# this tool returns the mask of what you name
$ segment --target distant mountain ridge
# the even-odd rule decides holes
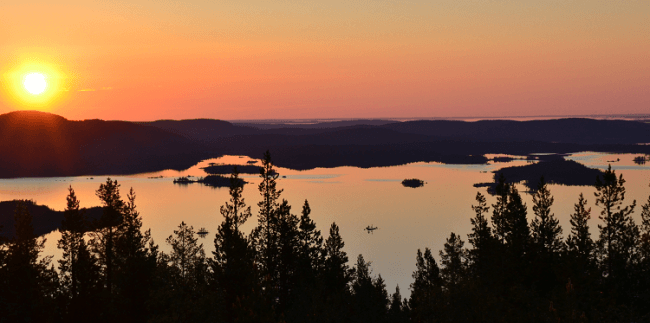
[[[214,119],[172,120],[161,120],[150,122],[135,122],[94,120],[72,121],[53,114],[34,111],[18,111],[0,115],[0,178],[130,174],[169,169],[185,169],[204,159],[218,157],[225,154],[259,157],[267,149],[271,151],[278,166],[300,169],[319,167],[354,166],[365,167],[394,165],[422,161],[435,161],[451,163],[484,163],[487,159],[482,155],[490,153],[526,154],[538,152],[568,153],[582,151],[650,153],[650,146],[637,145],[637,143],[650,143],[650,124],[633,121],[578,119],[567,119],[524,121],[495,120],[470,122],[458,121],[415,121],[397,122],[377,121],[376,125],[364,124],[364,120],[319,125],[257,128]]]

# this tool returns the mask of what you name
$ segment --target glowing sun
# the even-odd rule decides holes
[[[40,73],[29,73],[24,78],[23,85],[26,90],[33,95],[37,95],[43,93],[47,87],[46,79],[44,75]]]

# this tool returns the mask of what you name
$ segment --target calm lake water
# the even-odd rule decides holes
[[[417,248],[429,247],[437,254],[451,232],[459,233],[466,242],[470,227],[471,209],[477,190],[486,195],[490,204],[496,199],[486,193],[486,188],[475,188],[472,184],[492,181],[493,171],[503,167],[528,164],[523,159],[504,163],[490,163],[486,165],[447,165],[435,163],[416,163],[400,166],[363,169],[354,167],[320,168],[304,171],[279,168],[278,187],[285,190],[281,197],[289,200],[294,214],[299,214],[305,199],[309,201],[312,211],[312,217],[323,234],[327,236],[330,224],[335,221],[339,226],[352,267],[359,253],[371,264],[374,275],[381,274],[391,294],[398,283],[403,295],[409,295]],[[174,185],[173,178],[183,176],[206,176],[201,168],[213,163],[246,165],[250,157],[226,156],[221,158],[206,160],[185,171],[166,171],[128,176],[110,176],[121,184],[121,193],[124,198],[132,186],[137,194],[136,204],[143,218],[143,228],[151,228],[154,239],[164,252],[170,250],[164,241],[183,220],[197,230],[203,226],[211,233],[202,240],[208,256],[213,249],[214,232],[222,220],[219,209],[229,197],[227,188],[210,188],[197,183],[186,185]],[[42,205],[47,205],[56,210],[64,210],[68,185],[74,187],[82,207],[99,206],[100,202],[94,193],[107,177],[82,177],[0,179],[0,200],[31,199]],[[626,182],[628,204],[635,199],[639,205],[635,214],[635,220],[639,221],[640,206],[646,202],[650,193],[650,165],[635,165],[631,154],[607,154],[584,152],[566,157],[593,168],[606,169],[610,163],[617,174],[623,174]],[[570,230],[569,217],[580,193],[584,193],[592,210],[591,232],[597,237],[597,229],[599,208],[594,205],[594,187],[550,185],[550,189],[555,198],[553,211],[564,229],[564,237]],[[244,196],[254,215],[243,227],[244,232],[250,232],[257,223],[257,202],[261,199],[256,185],[260,182],[258,175],[241,175],[249,184],[245,185]],[[61,255],[55,244],[61,233],[54,232],[47,235],[45,255],[53,255],[55,260]],[[401,185],[403,179],[416,177],[427,183],[421,188],[408,188]],[[524,199],[529,207],[529,220],[532,219],[532,197],[524,193]],[[363,230],[368,224],[379,227],[372,235]],[[526,187],[518,186],[521,193]]]

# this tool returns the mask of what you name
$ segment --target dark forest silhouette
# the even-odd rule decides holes
[[[408,298],[402,298],[399,286],[389,294],[381,274],[373,274],[371,264],[361,255],[350,261],[337,225],[332,223],[326,236],[321,233],[312,219],[308,200],[296,213],[282,196],[283,190],[277,187],[278,174],[267,150],[260,171],[258,214],[254,215],[242,195],[243,190],[237,169],[230,176],[230,199],[220,209],[222,220],[214,236],[215,252],[206,255],[193,227],[183,222],[163,243],[171,247],[169,252],[162,252],[142,225],[133,188],[123,199],[118,181],[107,179],[96,192],[102,203],[102,215],[91,221],[70,186],[58,245],[64,256],[55,264],[47,257],[41,257],[44,241],[35,234],[27,202],[19,203],[15,210],[15,235],[10,239],[4,239],[0,248],[0,322],[530,322],[640,322],[650,320],[650,198],[640,207],[641,223],[637,224],[631,217],[638,205],[625,199],[625,180],[610,168],[596,178],[595,211],[588,207],[585,196],[577,197],[569,228],[561,228],[553,212],[553,197],[543,176],[534,190],[532,209],[523,204],[519,191],[502,176],[497,179],[495,202],[490,205],[485,196],[477,192],[475,205],[468,209],[472,230],[466,240],[451,232],[437,258],[428,247],[414,253],[416,266]],[[241,232],[242,224],[256,220],[257,224],[251,233]],[[597,225],[599,234],[592,238],[588,227]],[[529,212],[534,215],[529,223],[527,218]]]

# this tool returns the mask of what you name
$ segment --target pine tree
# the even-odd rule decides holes
[[[572,259],[578,259],[586,265],[590,263],[593,255],[593,251],[595,246],[589,231],[588,221],[591,215],[591,208],[587,209],[586,207],[587,201],[581,192],[578,202],[574,206],[574,213],[570,215],[571,232],[567,239],[567,249]]]
[[[220,208],[223,221],[218,228],[214,239],[215,249],[213,257],[209,262],[213,275],[213,286],[222,293],[225,307],[224,318],[228,321],[234,321],[236,313],[242,314],[247,313],[249,309],[254,307],[252,304],[259,289],[256,283],[256,274],[254,262],[254,254],[248,241],[239,228],[251,215],[250,207],[246,205],[242,196],[244,188],[239,177],[239,173],[235,167],[230,178],[230,201]],[[239,319],[255,321],[261,319],[248,316]]]
[[[391,323],[403,323],[408,322],[408,309],[406,305],[405,307],[405,302],[403,302],[402,297],[400,291],[399,285],[397,285],[395,291],[390,298],[390,303],[387,315],[387,321]]]
[[[505,243],[510,229],[507,219],[507,212],[510,189],[510,185],[507,183],[503,173],[499,173],[498,179],[496,180],[497,184],[495,188],[496,194],[496,203],[492,205],[493,210],[492,221],[494,228],[494,235],[501,243]]]
[[[98,255],[98,259],[101,266],[104,285],[108,299],[107,310],[108,314],[116,312],[113,306],[113,293],[115,268],[115,245],[118,235],[117,231],[118,227],[122,221],[124,204],[121,198],[119,191],[120,186],[116,180],[114,181],[108,178],[105,184],[101,184],[96,193],[103,205],[103,214],[95,225],[96,230],[91,233],[92,237],[91,243],[93,251]]]
[[[543,176],[542,176],[536,190],[533,195],[533,209],[535,217],[531,223],[532,238],[532,242],[536,250],[545,256],[551,258],[561,252],[563,248],[563,243],[561,238],[562,230],[559,224],[559,220],[551,213],[551,209],[554,199],[551,195]]]
[[[80,208],[80,203],[74,191],[70,185],[68,198],[61,229],[61,238],[56,245],[64,252],[59,262],[60,280],[65,299],[67,300],[63,315],[67,322],[83,322],[89,320],[97,320],[96,309],[98,302],[97,295],[100,291],[99,280],[99,268],[96,258],[91,254],[84,238],[84,234],[88,228],[88,222],[83,212]]]
[[[508,194],[508,201],[505,214],[504,216],[506,225],[505,236],[506,245],[513,256],[517,259],[522,259],[527,251],[530,239],[530,232],[527,220],[527,208],[516,188],[512,185]]]
[[[329,231],[329,235],[325,242],[324,249],[325,256],[321,282],[322,294],[321,302],[324,309],[320,315],[323,322],[342,322],[349,321],[349,312],[350,294],[349,287],[352,277],[352,269],[347,265],[348,261],[348,257],[346,253],[343,249],[345,245],[336,223],[332,223]]]
[[[156,268],[157,248],[154,244],[149,230],[142,232],[142,220],[135,203],[136,196],[132,187],[127,195],[127,201],[122,204],[122,220],[116,229],[116,238],[114,246],[114,263],[117,270],[114,279],[119,302],[119,313],[123,320],[138,322],[145,320],[147,315],[145,303],[151,291],[151,280]]]
[[[636,206],[636,200],[630,205],[623,206],[626,192],[624,185],[625,181],[622,176],[617,178],[610,165],[602,177],[597,177],[595,197],[596,197],[596,205],[602,207],[600,218],[604,223],[598,226],[600,232],[600,236],[597,242],[600,259],[605,271],[604,275],[615,281],[622,279],[626,276],[626,269],[630,265],[636,251],[636,243],[639,238],[639,230],[631,216]]]
[[[440,273],[448,290],[456,289],[463,281],[466,276],[467,268],[467,250],[464,249],[464,243],[460,237],[452,232],[449,238],[446,239],[446,243],[444,245],[444,251],[440,251],[441,261],[441,268]]]
[[[274,170],[270,154],[267,150],[264,156],[260,173],[261,181],[258,187],[262,200],[258,204],[259,208],[258,225],[253,231],[251,235],[252,240],[255,251],[256,259],[264,281],[265,289],[269,294],[269,299],[275,299],[273,293],[277,291],[278,277],[279,256],[280,250],[278,228],[280,223],[279,218],[279,200],[282,190],[278,190],[276,180],[280,175]]]
[[[351,285],[352,293],[352,310],[353,314],[352,321],[357,322],[382,322],[386,320],[388,301],[388,296],[385,287],[384,279],[380,276],[374,279],[371,276],[370,262],[365,262],[363,256],[359,255],[357,260]]]
[[[478,205],[472,206],[476,216],[470,220],[472,225],[472,233],[468,234],[468,239],[473,248],[469,252],[468,256],[471,263],[474,277],[482,278],[486,278],[487,273],[496,247],[496,242],[485,214],[489,211],[489,207],[487,206],[486,199],[480,192],[477,192],[476,199]]]
[[[411,313],[411,321],[418,322],[436,322],[440,315],[440,305],[442,298],[442,280],[440,276],[440,270],[429,248],[425,248],[424,254],[418,248],[416,260],[416,270],[413,274],[414,281],[411,285],[411,296],[408,303]]]

